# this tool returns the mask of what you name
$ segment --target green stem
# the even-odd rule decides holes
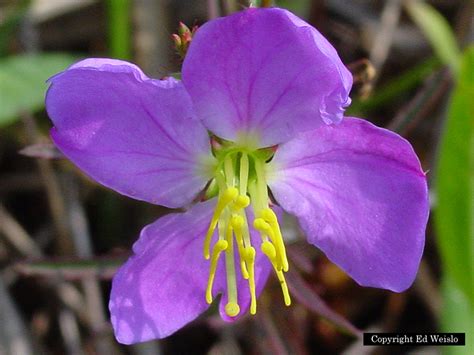
[[[131,58],[130,33],[130,19],[129,17],[131,4],[130,0],[108,0],[107,3],[108,27],[108,36],[109,52],[112,57],[127,60]]]

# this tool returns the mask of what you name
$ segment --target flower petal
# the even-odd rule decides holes
[[[410,144],[395,133],[377,127],[363,120],[348,117],[339,126],[325,126],[301,136],[279,147],[272,162],[269,185],[276,199],[285,210],[297,216],[309,242],[321,248],[332,261],[340,266],[361,285],[384,288],[399,292],[409,287],[415,278],[424,247],[425,231],[429,210],[426,177]]]
[[[342,63],[336,51],[318,31],[286,10],[275,8],[258,9],[251,8],[232,15],[208,22],[198,30],[192,42],[183,65],[183,82],[193,101],[198,117],[202,119],[207,128],[220,137],[235,141],[245,135],[258,139],[259,147],[268,146],[287,141],[299,132],[313,129],[323,123],[339,122],[342,118],[344,109],[350,102],[348,96],[352,83],[352,76]]]
[[[202,256],[204,237],[213,213],[216,201],[214,199],[196,205],[184,213],[167,215],[144,228],[139,239],[133,246],[134,255],[120,268],[113,281],[109,307],[111,314],[111,319],[117,340],[122,343],[128,344],[166,337],[193,320],[209,307],[204,297],[209,274],[209,261]],[[246,281],[238,274],[238,284],[241,315],[246,313],[250,302]],[[222,291],[225,299],[226,282],[225,269],[222,254],[214,285],[215,295]],[[256,273],[257,289],[262,290],[270,269],[258,254]]]
[[[148,79],[135,65],[123,61],[108,59],[88,59],[74,65],[67,70],[50,79],[51,85],[46,96],[46,105],[48,113],[55,125],[51,132],[52,138],[60,150],[87,174],[102,184],[130,197],[170,207],[180,207],[192,200],[208,180],[203,171],[202,166],[205,155],[210,156],[210,145],[206,129],[195,117],[189,97],[181,83],[173,79],[161,80]]]
[[[205,298],[205,291],[208,275],[208,265],[202,254],[202,242],[215,204],[207,202],[196,206],[188,212],[181,214],[170,214],[145,227],[133,248],[135,253],[119,270],[113,280],[109,306],[112,324],[118,341],[125,344],[130,344],[168,336],[194,319],[208,308]]]

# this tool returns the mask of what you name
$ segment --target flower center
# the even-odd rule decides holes
[[[238,293],[237,284],[235,263],[239,263],[242,277],[248,281],[251,302],[250,307],[250,313],[255,315],[257,306],[256,301],[255,272],[256,251],[251,241],[249,225],[247,217],[246,208],[252,206],[254,219],[251,227],[261,235],[260,247],[263,254],[269,259],[280,282],[285,304],[290,305],[291,301],[283,272],[288,271],[288,263],[284,244],[277,216],[270,207],[265,168],[266,162],[271,156],[268,150],[257,150],[251,151],[241,148],[228,147],[215,153],[218,161],[215,174],[208,191],[217,194],[217,202],[211,222],[204,241],[204,257],[210,260],[210,271],[206,294],[206,302],[212,303],[212,289],[220,253],[225,252],[225,259],[228,301],[225,307],[226,314],[233,317],[240,313],[240,307],[238,303]],[[218,232],[218,238],[214,243],[211,250],[212,237],[216,228]],[[234,251],[235,247],[238,251],[236,260]]]

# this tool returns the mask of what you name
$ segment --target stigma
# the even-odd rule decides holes
[[[284,274],[289,268],[285,247],[277,216],[270,206],[265,168],[266,163],[271,156],[268,150],[257,150],[251,151],[230,146],[216,153],[217,162],[214,177],[208,190],[217,195],[217,203],[204,240],[203,257],[210,261],[209,277],[206,291],[206,301],[210,304],[213,300],[213,285],[217,269],[218,262],[221,257],[225,257],[225,264],[227,295],[227,302],[225,306],[225,311],[228,316],[234,317],[240,314],[240,306],[238,300],[238,292],[250,292],[250,314],[255,315],[257,310],[255,273],[256,253],[256,246],[268,258],[280,283],[284,301],[287,306],[292,304]],[[248,283],[248,290],[237,288],[237,270]],[[259,233],[262,241],[257,245],[252,245],[251,234],[251,229]],[[253,210],[253,220],[249,222],[247,212],[248,208]],[[217,229],[217,239],[213,237]]]

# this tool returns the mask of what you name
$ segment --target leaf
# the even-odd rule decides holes
[[[293,13],[303,18],[306,18],[311,5],[311,2],[308,0],[275,0],[276,6],[287,9]]]
[[[444,266],[445,275],[453,280],[454,284],[465,294],[472,308],[474,308],[474,292],[473,288],[474,272],[474,106],[471,101],[474,96],[474,45],[466,50],[462,60],[458,80],[452,96],[443,135],[441,139],[438,165],[436,175],[437,179],[435,185],[437,196],[437,205],[435,213],[435,219],[440,253]]]
[[[44,107],[44,95],[47,87],[46,80],[53,75],[63,70],[71,64],[75,59],[72,55],[55,53],[54,54],[21,55],[8,57],[0,60],[0,127],[11,123],[15,121],[21,111],[37,111]]]
[[[454,346],[446,347],[443,353],[448,355],[453,354],[459,355],[464,354],[474,354],[474,345],[472,340],[474,335],[474,308],[469,305],[469,301],[464,293],[460,291],[456,284],[449,277],[445,276],[442,281],[442,290],[444,303],[443,308],[441,324],[441,330],[445,332],[457,332],[466,333],[466,346]]]
[[[433,7],[422,1],[414,0],[406,2],[406,6],[408,11],[413,20],[423,32],[431,44],[436,54],[444,63],[450,67],[453,73],[457,74],[459,69],[459,62],[460,52],[453,32],[447,20]]]
[[[361,331],[351,324],[347,319],[335,312],[310,288],[299,274],[295,271],[290,270],[286,275],[288,286],[293,296],[302,304],[311,311],[325,319],[341,330],[356,337],[361,337]]]
[[[174,78],[178,80],[182,80],[182,76],[181,72],[172,72],[174,73],[170,73],[169,75]]]

